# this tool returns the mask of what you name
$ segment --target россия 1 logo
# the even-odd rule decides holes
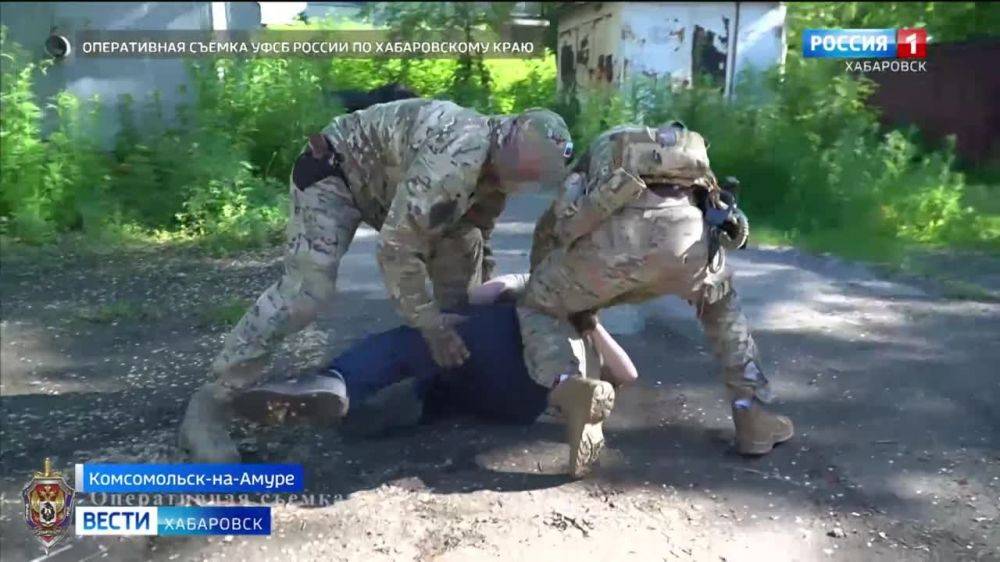
[[[913,29],[900,29],[897,33],[897,58],[913,58],[922,59],[926,58],[927,48],[927,34],[926,29],[918,28]]]
[[[806,29],[802,35],[803,57],[809,58],[846,59],[846,70],[850,72],[927,72],[927,30],[920,28],[908,29]]]
[[[804,57],[811,58],[863,59],[890,58],[926,58],[927,40],[927,33],[925,29],[808,29],[803,32],[802,40]]]

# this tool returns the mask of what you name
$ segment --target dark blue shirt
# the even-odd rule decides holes
[[[458,312],[467,318],[456,327],[470,353],[469,359],[458,368],[444,369],[434,362],[425,341],[417,330],[406,326],[369,336],[334,359],[331,366],[344,376],[351,402],[361,402],[385,387],[410,377],[418,379],[419,394],[425,401],[425,412],[432,416],[447,413],[471,414],[499,421],[530,424],[546,409],[548,389],[530,379],[523,357],[523,349],[517,315],[513,304],[500,303],[488,305],[475,305]]]

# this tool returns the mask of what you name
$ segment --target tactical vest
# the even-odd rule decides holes
[[[710,167],[705,140],[699,133],[686,129],[678,121],[657,129],[647,127],[626,129],[612,134],[613,148],[611,165],[613,169],[620,167],[640,177],[649,187],[674,186],[690,188],[699,185],[706,187],[715,180]]]

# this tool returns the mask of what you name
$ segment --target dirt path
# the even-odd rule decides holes
[[[622,392],[608,430],[610,448],[594,476],[578,483],[562,478],[564,452],[558,425],[545,420],[533,427],[490,426],[454,419],[376,441],[345,441],[337,433],[233,427],[242,436],[246,460],[304,462],[310,497],[275,511],[275,534],[267,539],[68,539],[50,560],[554,560],[1000,560],[1000,360],[998,303],[950,299],[924,287],[887,280],[857,265],[789,250],[757,249],[735,256],[738,287],[754,326],[781,409],[797,422],[798,437],[763,459],[746,460],[730,452],[731,427],[713,362],[686,305],[666,299],[642,308],[612,310],[604,317],[639,364],[642,384]],[[206,368],[234,315],[279,274],[275,251],[224,259],[149,250],[97,255],[49,251],[4,255],[2,271],[2,424],[0,523],[3,561],[33,559],[42,553],[23,527],[20,488],[47,454],[65,468],[79,461],[175,461],[174,432],[190,392],[206,377]],[[341,270],[337,331],[328,337],[329,320],[287,342],[276,364],[278,373],[309,364],[364,333],[396,324],[373,261],[374,232],[361,231]],[[524,270],[538,200],[514,200],[494,241],[502,272]]]

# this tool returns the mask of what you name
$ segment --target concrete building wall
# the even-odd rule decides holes
[[[694,72],[718,73],[720,79],[725,80],[734,8],[733,3],[690,3],[671,5],[660,3],[642,4],[624,6],[620,38],[622,55],[619,65],[622,82],[637,76],[665,79],[677,86],[691,84]],[[700,48],[696,50],[693,46],[697,40]]]
[[[588,3],[567,11],[559,20],[557,59],[559,82],[560,89],[576,87],[587,88],[599,88],[613,83],[615,61],[619,59],[618,35],[621,25],[622,3]]]
[[[736,49],[737,59],[735,70],[737,74],[744,69],[765,69],[784,63],[787,47],[787,29],[785,23],[788,8],[782,3],[768,2],[738,2],[740,16],[738,38]]]
[[[589,2],[570,6],[559,21],[559,63],[560,88],[571,87],[573,83],[587,89],[622,85],[640,76],[663,82],[666,87],[681,87],[707,81],[729,90],[740,71],[751,68],[764,69],[783,62],[785,50],[785,5],[775,2],[699,2],[677,3],[655,2]]]

